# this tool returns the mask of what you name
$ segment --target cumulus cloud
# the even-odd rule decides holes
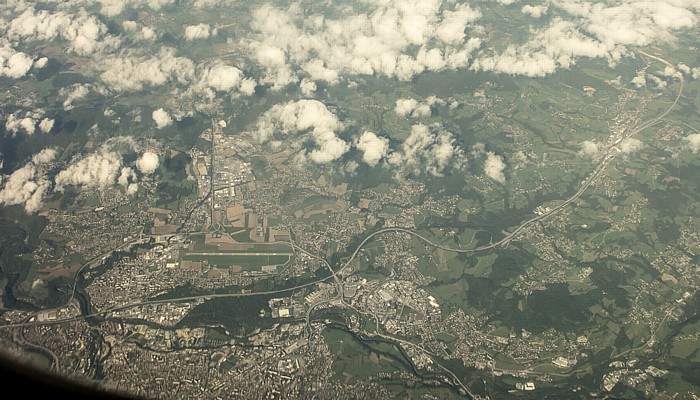
[[[167,111],[162,108],[158,108],[152,112],[152,118],[156,125],[156,129],[161,129],[166,127],[172,125],[173,120]]]
[[[537,19],[541,18],[541,17],[547,13],[548,7],[549,6],[543,5],[524,5],[521,10],[522,13],[530,16]]]
[[[397,116],[403,117],[424,118],[431,117],[434,105],[445,105],[446,101],[435,96],[429,96],[424,100],[419,102],[419,101],[412,98],[401,98],[396,101],[394,111]]]
[[[208,39],[211,35],[211,29],[209,25],[204,23],[199,24],[187,26],[184,33],[184,37],[187,41],[191,41],[201,39]]]
[[[423,124],[412,125],[411,132],[401,145],[399,149],[388,156],[387,161],[392,165],[401,167],[413,173],[427,173],[437,176],[442,176],[447,167],[452,163],[455,167],[460,168],[466,161],[462,149],[455,144],[456,140],[453,134],[444,130],[438,125],[427,126]]]
[[[137,176],[133,169],[129,167],[122,167],[118,179],[117,177],[117,182],[120,186],[124,187],[126,194],[130,196],[136,193],[138,190]]]
[[[457,45],[464,41],[466,36],[465,31],[469,25],[480,19],[482,15],[479,11],[474,9],[469,4],[458,4],[453,11],[443,11],[442,20],[436,28],[435,33],[438,39],[445,43]]]
[[[52,161],[56,158],[57,154],[56,149],[52,148],[46,148],[36,154],[32,158],[32,162],[37,165],[42,164],[46,164]]]
[[[39,124],[39,126],[40,130],[44,133],[49,133],[53,128],[55,124],[55,120],[53,119],[47,118],[43,118]]]
[[[691,28],[698,22],[698,18],[695,14],[700,8],[697,2],[690,0],[663,0],[651,2],[640,0],[624,0],[608,4],[593,2],[573,0],[562,0],[551,3],[573,17],[578,18],[584,29],[601,42],[609,45],[636,46],[645,46],[657,41],[668,43],[674,41],[674,33],[683,29]]]
[[[309,97],[313,95],[316,92],[317,88],[317,84],[313,81],[306,78],[303,78],[300,84],[300,90],[303,95]]]
[[[308,132],[310,137],[316,146],[308,153],[309,158],[316,163],[322,164],[330,162],[339,158],[349,150],[349,144],[336,135],[344,128],[341,122],[322,102],[315,100],[299,100],[273,106],[259,118],[254,135],[256,142],[263,144],[271,140],[276,132],[287,134]]]
[[[46,164],[54,160],[57,154],[56,150],[51,148],[47,148],[34,155],[31,161],[15,171],[8,177],[4,181],[4,185],[0,191],[0,204],[7,205],[23,205],[25,212],[29,213],[33,213],[41,209],[45,195],[50,191],[51,183],[46,174],[47,170]]]
[[[591,141],[585,141],[580,143],[580,147],[579,156],[588,157],[593,158],[600,154],[601,149],[599,144],[595,142]]]
[[[125,32],[129,33],[131,37],[141,40],[145,40],[149,41],[155,39],[157,35],[154,29],[150,27],[144,26],[139,28],[139,24],[135,21],[127,20],[122,23],[122,26]]]
[[[631,80],[631,84],[636,88],[640,88],[645,87],[647,82],[646,79],[646,73],[643,69],[642,71],[638,71],[636,76]]]
[[[64,191],[66,187],[72,186],[83,189],[103,188],[114,185],[115,181],[120,173],[122,165],[122,158],[117,152],[104,150],[99,151],[73,161],[68,167],[58,173],[55,178],[55,190],[60,192]]]
[[[36,109],[38,110],[22,112],[18,111],[8,115],[5,125],[6,131],[14,135],[15,135],[21,131],[28,135],[33,135],[36,131],[37,122],[44,116],[44,111],[40,109]],[[46,126],[49,122],[45,123],[43,120],[40,124],[40,128],[43,132]],[[46,119],[44,120],[53,121]]]
[[[74,108],[73,102],[85,98],[89,93],[91,87],[87,84],[75,84],[67,88],[63,88],[59,91],[59,95],[65,98],[63,105],[64,110],[68,111]]]
[[[302,66],[303,70],[308,73],[311,79],[318,81],[324,81],[332,85],[339,83],[339,77],[338,72],[332,69],[327,68],[323,61],[319,59],[315,59],[307,63]]]
[[[26,213],[33,213],[39,210],[43,203],[43,199],[45,194],[49,188],[50,182],[44,177],[39,174],[35,165],[31,161],[23,167],[13,172],[10,176],[6,178],[5,183],[0,193],[0,204],[7,205],[23,205]]]
[[[159,159],[158,155],[150,151],[145,151],[142,155],[136,162],[136,165],[140,172],[146,175],[152,174],[157,168],[159,164]]]
[[[127,32],[136,32],[138,29],[138,23],[135,21],[129,20],[127,20],[122,22],[122,28]]]
[[[506,165],[501,156],[496,154],[492,152],[487,152],[487,158],[484,164],[484,172],[486,176],[497,182],[501,183],[505,183],[505,177],[504,172]]]
[[[158,86],[170,83],[188,84],[195,74],[195,65],[193,61],[185,57],[176,56],[173,48],[163,47],[154,55],[140,55],[131,50],[123,52],[118,55],[110,56],[99,62],[98,68],[102,70],[100,77],[101,81],[112,91],[119,92],[139,91],[150,86]]]
[[[524,44],[510,44],[502,52],[495,54],[482,54],[472,65],[472,69],[536,77],[541,77],[555,72],[560,69],[568,69],[580,58],[601,58],[607,60],[610,65],[615,65],[622,57],[632,55],[632,48],[646,46],[656,43],[671,43],[676,40],[675,36],[683,30],[695,27],[698,21],[697,13],[700,9],[700,4],[691,0],[662,0],[653,2],[641,0],[622,0],[610,3],[575,0],[557,0],[549,3],[549,10],[556,9],[559,16],[555,18],[545,27],[533,30]],[[532,8],[524,6],[522,11],[532,14],[539,13]]]
[[[118,15],[128,9],[135,9],[147,7],[155,11],[159,10],[165,6],[172,5],[176,0],[122,0],[118,1],[108,0],[91,0],[90,3],[93,2],[101,6],[100,13],[109,17],[113,17]]]
[[[667,81],[657,76],[650,74],[647,75],[648,81],[652,81],[655,85],[654,89],[661,90],[665,89],[668,85]]]
[[[100,62],[98,66],[103,72],[99,75],[108,90],[115,92],[127,92],[140,91],[150,87],[162,86],[167,84],[172,86],[181,85],[185,90],[180,92],[183,98],[189,98],[202,102],[214,100],[217,92],[226,92],[232,95],[241,95],[249,96],[254,94],[257,84],[255,80],[246,76],[239,68],[225,64],[221,61],[205,62],[197,65],[190,58],[177,56],[174,48],[162,47],[155,55],[149,54],[140,54],[134,50],[126,51],[117,56],[111,56]]]
[[[691,75],[693,79],[700,79],[700,67],[693,67],[691,70]]]
[[[691,134],[687,136],[686,136],[685,140],[687,143],[689,149],[695,154],[696,154],[700,153],[700,133],[694,133],[696,134]]]
[[[0,76],[4,76],[15,79],[23,77],[28,73],[34,63],[33,58],[22,52],[18,52],[7,43],[0,47]]]
[[[227,92],[236,89],[247,95],[252,95],[256,86],[255,81],[249,78],[244,78],[244,73],[239,69],[233,66],[229,66],[221,63],[217,63],[203,68],[201,75],[200,86],[207,87],[220,91]],[[245,86],[252,84],[252,88]]]
[[[47,41],[63,40],[68,43],[67,50],[78,55],[84,56],[106,51],[112,51],[118,48],[121,43],[120,39],[108,33],[108,28],[96,17],[88,13],[85,9],[81,8],[74,12],[39,10],[29,7],[23,13],[11,20],[7,26],[6,37],[13,41],[30,41],[34,40]]]
[[[24,129],[28,135],[32,135],[35,132],[36,128],[36,122],[31,118],[27,117],[22,119],[19,123],[20,127]]]
[[[624,138],[619,144],[619,148],[621,152],[627,154],[634,153],[642,149],[644,145],[640,140],[632,138]]]
[[[370,131],[365,131],[359,138],[356,146],[363,154],[362,160],[370,166],[374,166],[385,157],[387,156],[389,149],[389,139],[377,136],[376,134]]]
[[[342,75],[382,75],[407,80],[427,70],[434,71],[463,67],[467,65],[472,54],[482,44],[478,38],[468,38],[465,32],[476,21],[481,18],[481,13],[467,5],[443,5],[437,1],[427,0],[416,3],[410,0],[390,0],[382,2],[365,2],[366,13],[354,13],[352,8],[339,9],[341,16],[309,15],[299,11],[299,4],[291,5],[287,10],[266,5],[255,10],[250,25],[253,34],[240,42],[256,63],[266,70],[261,83],[272,85],[272,90],[278,90],[288,85],[299,81],[299,74],[306,74],[313,80],[336,84]]]
[[[123,158],[125,154],[132,154],[139,151],[142,145],[130,136],[118,136],[109,139],[98,149],[94,152],[86,155],[79,155],[73,158],[54,178],[54,191],[63,192],[68,187],[74,187],[79,190],[102,189],[118,184],[124,187],[126,194],[130,195],[135,193],[138,189],[138,177],[132,166],[124,165]],[[157,168],[158,162],[158,156],[146,150],[135,163],[136,168],[142,168],[144,172]]]
[[[48,58],[46,57],[41,57],[35,61],[33,67],[36,69],[41,69],[45,67],[48,62]]]
[[[578,28],[575,23],[557,18],[546,28],[536,31],[527,42],[522,45],[510,45],[500,54],[479,57],[472,65],[471,69],[535,77],[542,77],[555,72],[559,69],[569,69],[579,57],[598,58],[606,58],[610,62],[614,62],[620,58],[622,50],[614,46],[612,48],[582,33]]]
[[[683,74],[681,71],[670,65],[667,65],[661,73],[661,75],[669,78],[676,79],[680,80],[683,79]]]
[[[394,111],[396,115],[402,117],[406,117],[410,115],[418,106],[419,102],[417,100],[410,98],[405,98],[396,100]]]
[[[138,34],[138,38],[141,38],[145,40],[154,40],[157,36],[156,32],[153,28],[144,26],[141,30],[139,36]]]

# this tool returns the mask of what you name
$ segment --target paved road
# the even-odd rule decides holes
[[[395,227],[383,228],[367,236],[357,247],[348,260],[341,264],[340,268],[334,271],[327,261],[323,260],[331,272],[330,276],[290,288],[271,291],[190,296],[164,300],[140,301],[101,311],[93,314],[64,320],[48,321],[42,323],[34,322],[0,326],[0,329],[31,325],[42,325],[55,324],[72,321],[90,316],[95,316],[143,305],[158,304],[205,299],[235,297],[244,297],[282,293],[310,286],[334,278],[337,285],[341,284],[337,275],[349,266],[366,244],[378,235],[391,232],[401,232],[414,236],[435,247],[446,251],[460,253],[471,253],[495,248],[508,243],[525,228],[533,223],[546,218],[556,213],[579,198],[590,186],[620,151],[613,145],[606,150],[606,154],[596,168],[583,182],[580,188],[573,195],[545,213],[533,217],[522,223],[502,239],[488,245],[470,249],[452,248],[435,243],[416,232],[405,228]],[[662,121],[678,103],[685,87],[685,81],[681,76],[680,81],[681,85],[675,100],[664,113],[640,125],[625,136],[631,137],[648,128]],[[306,251],[292,243],[293,248],[313,257],[318,257]],[[658,60],[668,65],[672,65],[668,62],[658,57],[643,53],[647,56]],[[81,270],[99,258],[99,256],[82,265]],[[131,243],[125,243],[121,248]]]

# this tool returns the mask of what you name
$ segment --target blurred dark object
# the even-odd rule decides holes
[[[23,397],[34,398],[44,395],[50,395],[60,399],[64,398],[75,399],[132,399],[136,398],[109,392],[94,386],[83,384],[78,381],[52,373],[48,371],[44,371],[10,357],[4,352],[0,352],[0,378],[3,384],[3,393],[10,394],[19,393]]]

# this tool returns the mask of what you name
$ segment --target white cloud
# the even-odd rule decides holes
[[[4,181],[4,185],[0,191],[0,204],[7,205],[23,205],[26,213],[33,213],[41,209],[45,195],[50,191],[51,184],[46,175],[46,164],[54,160],[57,152],[53,149],[47,148],[34,155],[31,161],[15,171],[8,177]]]
[[[118,178],[117,179],[117,184],[126,188],[128,188],[129,184],[137,179],[137,176],[133,169],[129,167],[122,167]]]
[[[654,83],[655,85],[655,89],[661,90],[665,89],[668,85],[667,81],[659,77],[654,75],[648,74],[647,76],[648,80]]]
[[[548,7],[549,6],[543,5],[524,5],[521,10],[522,13],[530,16],[537,19],[541,18],[541,17],[547,13]]]
[[[185,57],[179,57],[175,55],[175,49],[163,47],[154,55],[139,55],[132,51],[126,51],[121,54],[108,57],[100,61],[98,66],[103,72],[99,75],[102,82],[111,90],[118,92],[140,91],[149,86],[158,86],[170,83],[188,84],[195,74],[195,65],[193,61]]]
[[[467,66],[472,53],[480,46],[481,41],[464,33],[481,17],[481,13],[467,5],[443,5],[437,0],[389,0],[379,2],[364,2],[365,13],[354,13],[355,8],[341,8],[331,17],[320,14],[308,15],[300,11],[298,4],[293,4],[287,10],[265,5],[254,11],[250,25],[252,34],[241,40],[241,44],[256,63],[266,70],[261,82],[272,86],[272,90],[278,90],[290,84],[298,82],[300,73],[307,74],[314,80],[337,84],[341,76],[364,75],[382,75],[407,80],[427,70],[436,71],[448,68],[453,69]]]
[[[103,188],[114,185],[115,181],[120,173],[122,165],[122,157],[116,152],[103,149],[99,151],[73,161],[68,167],[58,173],[55,178],[55,190],[61,192],[68,186],[72,186],[83,189]]]
[[[338,72],[332,69],[327,68],[322,60],[316,59],[309,62],[302,66],[303,70],[308,73],[311,79],[319,81],[324,81],[329,84],[334,85],[338,83],[339,79]]]
[[[138,37],[148,41],[154,40],[157,36],[156,32],[152,27],[143,26]]]
[[[306,78],[303,78],[300,84],[300,90],[303,95],[309,97],[313,96],[317,89],[317,86],[315,82]]]
[[[414,173],[427,173],[440,177],[451,163],[459,169],[466,161],[462,150],[456,144],[454,135],[444,130],[438,125],[427,126],[423,124],[417,124],[412,126],[410,135],[403,142],[400,149],[388,155],[387,160],[391,165],[400,167]]]
[[[28,135],[32,135],[35,132],[36,128],[36,123],[33,119],[29,117],[24,117],[19,123],[20,127],[23,128]]]
[[[5,125],[6,130],[14,135],[20,132],[21,130],[28,135],[33,135],[36,131],[36,126],[38,121],[43,117],[44,113],[43,109],[36,109],[38,110],[22,112],[18,111],[8,115]]]
[[[401,98],[396,101],[394,111],[397,116],[402,117],[424,118],[431,117],[434,105],[447,105],[446,101],[435,96],[430,96],[420,102],[411,98]]]
[[[138,23],[135,21],[129,20],[127,20],[122,22],[122,28],[127,32],[136,32],[138,29]]]
[[[56,120],[48,118],[43,118],[39,124],[39,126],[40,130],[44,133],[49,133],[53,128]]]
[[[394,109],[395,115],[402,117],[408,117],[417,107],[419,103],[418,101],[412,98],[400,99],[396,100],[396,104]]]
[[[504,172],[506,165],[501,156],[496,154],[492,152],[487,152],[487,158],[484,164],[484,171],[486,175],[493,180],[500,183],[505,183],[505,177]]]
[[[441,22],[437,27],[435,31],[437,38],[446,43],[453,44],[460,44],[465,38],[465,31],[469,25],[480,19],[482,16],[478,10],[473,9],[467,4],[458,4],[453,11],[444,11]]]
[[[700,153],[700,133],[694,133],[696,134],[691,134],[686,137],[685,140],[687,143],[690,150],[695,154],[696,154]]]
[[[631,80],[631,84],[636,88],[640,88],[645,87],[647,82],[646,79],[646,72],[643,70],[639,71],[638,71],[636,76]]]
[[[161,129],[166,127],[172,125],[173,120],[167,111],[162,108],[158,108],[152,112],[152,118],[156,125],[156,129]]]
[[[157,168],[159,164],[159,160],[158,155],[149,151],[145,151],[142,155],[136,162],[136,165],[140,172],[147,175],[152,174]]]
[[[691,68],[684,63],[683,64],[682,62],[677,65],[677,69],[683,73],[685,75],[692,75],[692,71]]]
[[[208,39],[211,35],[211,29],[209,25],[204,23],[200,23],[202,24],[187,26],[184,33],[184,36],[187,41],[191,41],[201,39]]]
[[[42,203],[43,197],[49,186],[49,181],[44,178],[38,178],[36,168],[31,162],[23,167],[15,171],[5,180],[5,184],[0,193],[0,204],[9,205],[24,205],[25,210],[28,214],[35,212],[41,207]]]
[[[644,147],[643,143],[640,140],[632,138],[624,138],[619,144],[619,148],[621,152],[627,154],[634,153],[640,150]]]
[[[666,44],[675,42],[677,33],[697,26],[700,3],[693,0],[661,0],[657,1],[635,0],[620,0],[613,2],[594,2],[578,0],[554,0],[549,3],[548,11],[555,10],[557,15],[548,26],[532,30],[527,40],[521,45],[512,43],[499,53],[483,53],[472,65],[472,69],[536,77],[541,77],[555,72],[560,69],[568,69],[580,58],[604,58],[611,66],[617,64],[622,57],[632,55],[633,47],[641,47],[653,44]],[[540,11],[524,5],[522,11],[535,16]],[[635,84],[641,83],[641,79],[636,79]]]
[[[63,88],[59,91],[59,95],[66,98],[63,103],[64,110],[68,111],[74,108],[73,102],[85,98],[89,93],[89,84],[75,84],[67,88]]]
[[[693,67],[691,70],[691,75],[693,79],[700,79],[700,67]]]
[[[680,71],[674,67],[669,65],[667,65],[661,73],[661,75],[666,77],[678,79],[683,79],[683,75],[681,71]]]
[[[694,12],[700,10],[699,4],[693,0],[663,0],[655,1],[633,0],[621,0],[608,4],[604,3],[574,0],[558,0],[551,3],[580,21],[583,28],[598,40],[609,47],[616,46],[646,46],[656,42],[663,42],[668,43],[674,41],[674,33],[679,30],[692,27],[699,21]]]
[[[244,78],[241,82],[241,83],[238,89],[239,92],[246,96],[252,96],[255,92],[257,85],[256,81],[252,78]]]
[[[55,159],[57,155],[56,149],[52,148],[47,148],[42,150],[36,154],[32,158],[32,162],[37,165],[49,163]]]
[[[25,76],[31,68],[33,64],[33,58],[24,53],[16,51],[8,44],[4,44],[0,49],[0,75],[16,79],[20,78]]]
[[[519,46],[511,44],[501,54],[480,56],[472,65],[472,69],[535,77],[542,77],[555,72],[559,69],[569,69],[579,57],[596,58],[606,58],[612,63],[621,57],[621,49],[608,46],[582,33],[574,23],[557,18],[546,28],[536,31],[525,44]]]
[[[48,62],[48,58],[46,57],[42,57],[37,60],[34,63],[33,67],[36,69],[41,69],[45,67]]]
[[[128,9],[138,9],[146,6],[155,11],[159,10],[165,6],[172,5],[176,0],[122,0],[118,1],[110,0],[86,0],[86,3],[90,4],[95,3],[101,6],[100,13],[108,17],[113,17],[118,15]]]
[[[374,166],[385,157],[387,156],[389,149],[389,139],[377,136],[374,132],[366,131],[359,137],[356,147],[363,152],[363,161],[370,166]]]
[[[144,26],[139,29],[139,25],[136,21],[127,20],[122,23],[122,26],[125,32],[129,33],[131,37],[141,40],[145,40],[150,41],[156,38],[156,31],[150,27]]]
[[[138,183],[131,183],[127,186],[126,190],[126,194],[129,196],[131,196],[137,193],[139,187]]]
[[[89,14],[85,9],[81,8],[74,12],[41,10],[37,11],[33,8],[26,8],[23,13],[11,20],[7,26],[6,37],[13,41],[31,40],[54,41],[60,38],[68,43],[67,51],[83,56],[94,54],[95,52],[112,51],[118,48],[121,43],[120,39],[108,33],[108,28],[96,17]]]
[[[331,162],[339,158],[349,150],[349,144],[336,135],[343,129],[343,125],[333,113],[322,103],[316,100],[300,100],[276,105],[262,115],[258,120],[254,137],[258,143],[268,143],[277,131],[288,135],[294,133],[304,133],[308,132],[310,137],[316,145],[308,154],[309,158],[313,161],[320,164]]]
[[[239,69],[235,67],[222,64],[214,64],[205,70],[201,80],[203,84],[218,91],[228,91],[240,87],[243,80],[243,72]]]
[[[580,143],[580,150],[578,154],[581,156],[593,158],[600,154],[601,149],[599,144],[595,142],[591,141],[585,141]]]

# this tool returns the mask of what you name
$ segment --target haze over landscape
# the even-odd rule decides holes
[[[105,390],[151,398],[695,398],[700,395],[700,254],[700,99],[700,4],[695,0],[358,0],[354,1],[128,0],[11,0],[0,4],[0,346],[5,356]]]

